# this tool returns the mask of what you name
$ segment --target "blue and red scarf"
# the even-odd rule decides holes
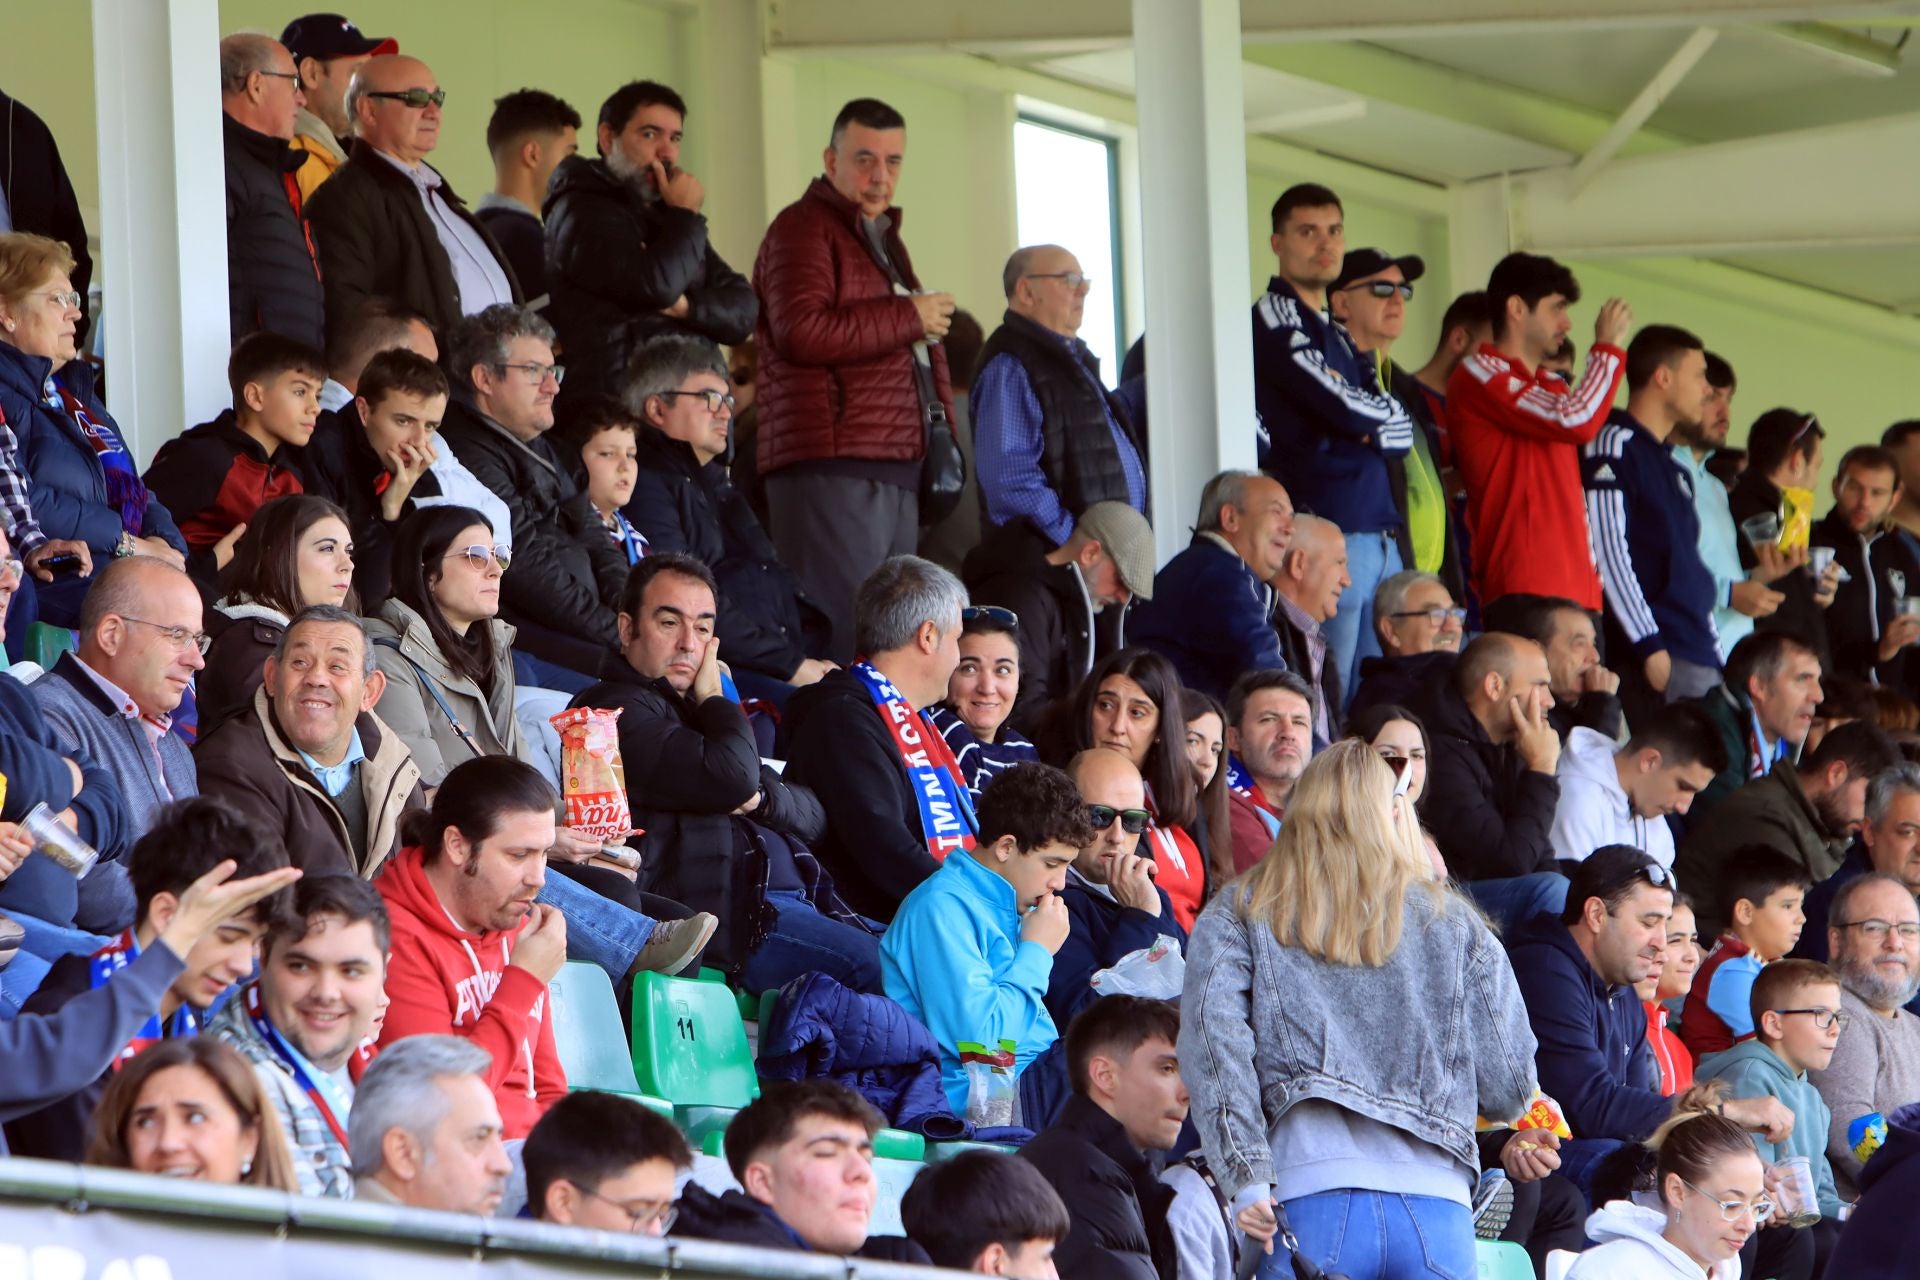
[[[74,395],[57,376],[51,380],[62,409],[74,422],[92,446],[102,465],[107,495],[107,504],[115,509],[127,534],[134,537],[142,536],[150,495],[140,476],[131,454],[108,420],[96,418],[85,402]]]
[[[296,1083],[305,1093],[343,1149],[350,1147],[346,1125],[336,1111],[332,1096],[338,1087],[328,1080],[329,1089],[321,1087],[308,1070],[306,1060],[288,1044],[266,1016],[257,983],[245,990],[246,1012],[255,1029],[270,1051],[288,1068]]]
[[[863,660],[854,662],[847,670],[867,688],[901,758],[913,787],[929,854],[939,863],[954,850],[972,850],[977,844],[978,824],[969,790],[953,752],[944,739],[883,674]]]
[[[147,1019],[131,1041],[120,1052],[111,1065],[115,1071],[145,1048],[162,1039],[196,1035],[199,1030],[198,1015],[191,1006],[182,1003],[164,1026],[157,1011]],[[116,973],[132,964],[141,953],[133,929],[128,929],[107,946],[92,954],[89,963],[91,989],[101,988]]]

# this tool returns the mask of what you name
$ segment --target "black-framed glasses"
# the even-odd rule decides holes
[[[402,91],[369,91],[364,96],[373,98],[399,101],[411,108],[419,109],[431,105],[435,107],[443,106],[447,96],[446,92],[442,87],[431,90],[419,88],[412,88]]]
[[[1123,809],[1101,804],[1087,804],[1086,809],[1087,817],[1096,830],[1104,830],[1110,827],[1117,817],[1120,821],[1123,831],[1129,834],[1139,834],[1145,830],[1150,819],[1148,810],[1135,808]]]
[[[735,396],[730,393],[708,389],[706,390],[679,390],[656,393],[664,398],[696,397],[704,400],[707,410],[711,414],[718,414],[723,407],[732,412],[736,402]]]
[[[1448,619],[1463,623],[1466,616],[1466,610],[1461,607],[1436,607],[1422,609],[1397,611],[1389,614],[1389,618],[1398,619],[1425,617],[1433,626],[1440,626]]]
[[[287,73],[264,69],[260,69],[259,73],[264,76],[286,79],[293,81],[298,82],[300,78],[298,73]]]
[[[519,370],[527,373],[536,385],[543,383],[550,374],[556,386],[561,385],[564,381],[566,370],[565,365],[529,362],[525,363],[504,363],[499,366],[502,370]]]
[[[1774,1203],[1763,1195],[1761,1199],[1750,1202],[1742,1199],[1721,1199],[1683,1178],[1681,1180],[1685,1186],[1713,1202],[1718,1206],[1724,1221],[1731,1223],[1737,1222],[1743,1214],[1751,1214],[1756,1224],[1762,1222],[1772,1215],[1775,1207]]]
[[[1397,292],[1403,300],[1410,300],[1414,292],[1414,285],[1410,283],[1377,280],[1352,284],[1340,291],[1364,290],[1375,298],[1384,300],[1393,296]]]
[[[1790,1008],[1772,1010],[1779,1015],[1807,1015],[1811,1017],[1816,1028],[1823,1031],[1831,1029],[1836,1023],[1843,1032],[1851,1021],[1850,1015],[1841,1010],[1825,1008]]]
[[[1077,271],[1069,272],[1035,273],[1027,273],[1021,278],[1030,279],[1057,279],[1065,282],[1071,291],[1092,285],[1093,277]]]
[[[1018,615],[1012,610],[1001,606],[981,605],[970,605],[963,608],[961,616],[963,624],[984,620],[997,624],[1010,630],[1017,630],[1019,625]]]
[[[453,549],[443,556],[443,560],[463,559],[473,568],[484,571],[490,561],[497,562],[503,572],[510,567],[512,556],[511,549],[504,545],[489,546],[482,544],[474,544],[461,548]]]
[[[1896,932],[1903,941],[1920,940],[1920,923],[1908,922],[1895,923],[1876,918],[1844,923],[1841,928],[1859,929],[1863,937],[1872,942],[1883,942],[1891,932]]]
[[[677,1205],[673,1202],[638,1201],[630,1203],[615,1200],[602,1194],[598,1189],[575,1184],[584,1195],[608,1205],[629,1217],[631,1232],[654,1234],[648,1229],[657,1225],[659,1235],[666,1235],[677,1218]]]
[[[122,620],[153,628],[161,632],[163,638],[177,649],[183,649],[190,644],[204,657],[210,646],[212,638],[204,632],[192,631],[184,627],[161,624],[123,614],[117,614]]]

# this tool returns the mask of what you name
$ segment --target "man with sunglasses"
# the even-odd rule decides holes
[[[1091,282],[1072,253],[1056,244],[1017,249],[1004,266],[1002,283],[1008,305],[1001,326],[986,340],[969,400],[987,519],[994,527],[1022,521],[1052,549],[1066,544],[1073,532],[1075,519],[1097,502],[1118,501],[1146,513],[1147,480],[1144,451],[1124,405],[1101,381],[1097,359],[1078,335]]]
[[[1344,688],[1354,688],[1358,657],[1377,652],[1369,620],[1373,592],[1384,579],[1408,566],[1402,550],[1406,521],[1395,499],[1390,464],[1413,448],[1413,429],[1405,407],[1384,391],[1328,308],[1330,288],[1346,280],[1343,214],[1339,198],[1324,186],[1302,183],[1283,192],[1272,208],[1272,244],[1279,270],[1254,308],[1253,331],[1260,465],[1344,534],[1353,578],[1328,626],[1329,659]],[[1424,266],[1413,256],[1376,263],[1376,258],[1364,259],[1403,302]]]
[[[1123,754],[1109,750],[1084,750],[1070,762],[1067,771],[1084,801],[1093,842],[1080,848],[1066,874],[1066,884],[1060,895],[1071,923],[1070,933],[1055,955],[1045,1002],[1056,1026],[1067,1026],[1084,1007],[1123,988],[1094,989],[1090,981],[1096,972],[1114,966],[1130,954],[1153,947],[1165,936],[1184,951],[1187,935],[1175,919],[1167,894],[1154,883],[1154,858],[1138,854],[1138,845],[1149,819],[1141,773]]]
[[[344,102],[356,135],[350,157],[314,194],[304,211],[322,267],[328,333],[338,339],[367,299],[392,298],[424,316],[437,333],[446,333],[457,320],[492,305],[520,302],[521,294],[510,267],[490,234],[426,158],[437,146],[445,95],[431,69],[416,58],[394,54],[371,58],[355,72]]]

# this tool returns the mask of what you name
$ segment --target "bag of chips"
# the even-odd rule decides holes
[[[631,827],[631,812],[624,782],[624,770],[619,751],[616,724],[620,709],[575,708],[550,717],[550,722],[561,736],[564,795],[568,818],[567,825],[576,835],[616,846],[625,842]]]

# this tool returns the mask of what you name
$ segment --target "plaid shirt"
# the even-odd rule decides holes
[[[24,556],[45,542],[46,536],[33,516],[29,499],[28,477],[19,459],[18,438],[0,416],[0,523],[4,523],[15,556]]]

